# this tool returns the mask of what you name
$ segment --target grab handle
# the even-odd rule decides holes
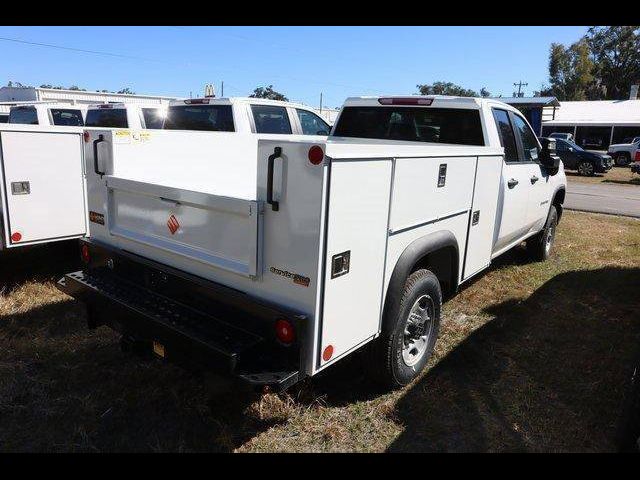
[[[98,159],[98,144],[104,141],[104,137],[101,133],[97,139],[93,141],[94,166],[94,172],[102,177],[102,176],[106,173],[99,170]]]
[[[282,147],[274,147],[274,153],[268,157],[267,188],[267,203],[271,205],[273,211],[279,211],[279,202],[273,199],[274,162],[276,158],[280,157],[282,153]]]

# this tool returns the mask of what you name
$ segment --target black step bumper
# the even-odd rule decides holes
[[[284,346],[265,334],[265,330],[242,328],[238,325],[238,318],[229,318],[230,310],[223,309],[222,313],[209,309],[199,309],[130,281],[105,266],[69,273],[59,280],[57,285],[59,289],[87,304],[89,327],[107,325],[135,343],[138,350],[152,352],[166,360],[188,368],[205,369],[228,375],[232,375],[258,389],[274,391],[281,391],[296,383],[301,377],[301,337],[294,345]],[[297,332],[302,332],[304,318],[294,317]],[[188,286],[183,279],[175,279],[184,291]],[[137,268],[151,270],[148,265],[137,264]],[[163,273],[170,280],[172,273]],[[120,263],[131,260],[119,258]],[[196,286],[202,292],[202,284]],[[267,309],[267,314],[274,314]]]

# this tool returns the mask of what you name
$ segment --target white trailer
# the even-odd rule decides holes
[[[80,242],[85,268],[62,277],[58,288],[87,302],[90,326],[107,325],[122,333],[124,344],[151,350],[166,360],[217,367],[260,388],[284,389],[304,377],[314,375],[355,351],[364,348],[370,373],[392,388],[407,384],[424,368],[437,338],[443,296],[453,295],[459,286],[489,266],[492,259],[525,240],[532,255],[539,260],[548,258],[562,210],[566,181],[560,160],[553,155],[553,140],[542,146],[519,111],[496,100],[413,96],[353,98],[346,101],[327,141],[296,136],[262,139],[246,134],[155,131],[143,142],[120,143],[111,131],[91,132],[92,147],[86,147],[86,175],[91,237]]]

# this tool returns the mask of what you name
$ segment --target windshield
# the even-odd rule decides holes
[[[565,140],[565,144],[566,143],[568,147],[572,147],[574,150],[579,151],[584,151],[584,149],[573,142],[568,140]]]
[[[105,108],[100,109],[94,109],[88,110],[86,119],[85,126],[90,127],[122,128],[128,128],[128,124],[127,120],[126,111],[124,108],[117,109]]]
[[[234,132],[234,127],[232,109],[232,105],[189,105],[185,106],[177,105],[169,107],[164,123],[164,129],[181,130],[217,131]]]

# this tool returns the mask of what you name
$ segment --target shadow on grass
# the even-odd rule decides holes
[[[281,420],[263,420],[246,410],[256,399],[256,395],[211,375],[195,374],[154,359],[144,360],[120,351],[119,336],[104,326],[92,332],[86,329],[86,311],[80,303],[71,300],[37,308],[25,313],[0,316],[0,451],[118,451],[230,451]]]
[[[638,178],[633,178],[626,181],[620,180],[614,180],[604,179],[602,183],[618,184],[627,185],[640,185],[640,176],[636,177]]]
[[[67,272],[80,268],[80,259],[77,239],[72,241],[54,242],[41,245],[8,249],[0,252],[0,290],[9,293],[22,283],[34,280],[55,280]]]
[[[616,422],[621,407],[625,382],[632,367],[634,352],[640,340],[640,299],[636,293],[640,281],[640,269],[605,268],[598,270],[569,272],[554,277],[523,302],[506,302],[487,309],[495,319],[474,332],[408,390],[397,403],[396,417],[406,428],[389,449],[393,451],[598,451],[615,450]]]

